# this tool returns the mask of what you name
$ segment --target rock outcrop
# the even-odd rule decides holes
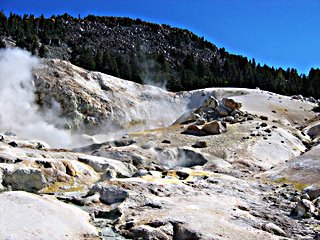
[[[209,96],[202,104],[201,106],[197,108],[187,112],[180,116],[173,124],[185,124],[195,122],[196,125],[202,125],[206,121],[210,121],[217,120],[230,122],[234,123],[246,120],[240,116],[244,114],[240,110],[242,104],[230,98],[224,98],[220,101],[213,96]]]

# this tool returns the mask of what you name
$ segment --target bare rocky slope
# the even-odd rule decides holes
[[[320,208],[319,155],[319,115],[311,110],[317,105],[304,99],[293,98],[255,89],[225,88],[213,88],[186,92],[172,93],[150,86],[143,86],[96,72],[90,72],[74,66],[68,62],[59,60],[44,60],[34,71],[37,102],[42,110],[58,103],[63,124],[58,123],[69,131],[85,133],[91,144],[73,149],[55,149],[35,140],[22,138],[11,132],[3,132],[0,136],[0,208],[1,220],[0,239],[7,239],[315,239],[319,239]],[[105,141],[111,133],[113,140]]]

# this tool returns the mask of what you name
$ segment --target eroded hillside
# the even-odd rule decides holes
[[[311,110],[317,105],[304,99],[297,99],[264,91],[236,88],[212,88],[186,92],[173,93],[150,86],[144,86],[96,72],[90,72],[60,60],[44,60],[34,70],[35,93],[40,112],[57,105],[60,120],[56,127],[67,128],[70,134],[86,134],[78,137],[92,142],[72,150],[53,148],[38,140],[25,138],[1,128],[0,149],[1,210],[11,221],[3,221],[0,233],[1,238],[19,239],[23,237],[31,238],[64,239],[317,239],[319,230],[320,184],[317,174],[318,165],[319,115]],[[51,227],[65,222],[63,230]],[[33,219],[44,219],[41,224]]]

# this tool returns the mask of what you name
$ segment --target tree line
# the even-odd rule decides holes
[[[257,64],[254,59],[248,59],[242,56],[230,54],[223,48],[218,49],[217,54],[209,61],[197,58],[192,51],[182,56],[181,60],[170,59],[163,53],[156,52],[146,53],[142,51],[118,53],[112,49],[98,49],[94,51],[86,46],[68,41],[66,29],[62,27],[62,20],[79,21],[81,17],[74,18],[66,14],[49,18],[43,16],[37,17],[26,14],[22,16],[11,13],[8,17],[0,11],[0,48],[5,47],[3,37],[11,37],[16,43],[17,47],[23,48],[40,57],[46,57],[48,52],[48,46],[55,46],[64,42],[70,46],[72,50],[70,60],[74,64],[89,70],[98,71],[139,83],[143,83],[151,81],[160,85],[166,84],[167,90],[176,91],[191,90],[209,87],[235,87],[258,88],[281,94],[290,95],[298,94],[320,98],[320,68],[312,68],[307,75],[298,73],[296,69],[292,68],[283,69]],[[112,25],[116,24],[126,27],[136,24],[148,25],[155,32],[159,31],[160,25],[144,22],[139,19],[134,20],[129,18],[113,18],[103,18],[106,24]],[[170,42],[184,44],[180,40],[185,37],[185,30],[178,30],[167,25],[162,26],[172,30],[170,34]],[[192,41],[197,43],[198,48],[214,51],[216,46],[193,34],[190,34]],[[99,17],[90,15],[84,18],[88,21],[96,21]]]

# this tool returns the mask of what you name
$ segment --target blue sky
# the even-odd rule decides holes
[[[1,0],[0,7],[8,15],[10,11],[20,14],[24,13],[49,16],[66,13],[75,16],[79,14],[83,17],[89,14],[104,16],[125,16],[158,23],[165,23],[175,27],[184,27],[220,47],[225,47],[227,51],[256,59],[256,62],[276,67],[290,67],[297,68],[299,73],[308,73],[311,67],[320,68],[320,0],[314,0],[241,0],[145,0],[37,0]]]

